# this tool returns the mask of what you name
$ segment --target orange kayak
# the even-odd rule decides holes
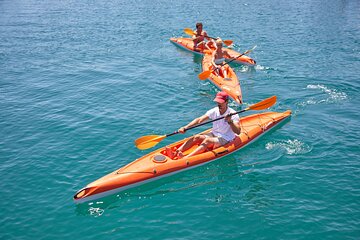
[[[226,92],[233,100],[239,104],[242,104],[242,94],[240,84],[237,76],[233,70],[229,65],[226,65],[222,67],[227,69],[227,74],[228,78],[224,78],[221,74],[216,73],[215,71],[211,73],[208,79],[221,90]],[[202,67],[203,71],[212,71],[213,69],[212,62],[211,64],[212,56],[209,54],[205,54],[203,59],[202,62]]]
[[[236,136],[234,140],[227,144],[218,148],[188,158],[176,159],[178,158],[171,159],[166,154],[165,148],[161,148],[152,152],[113,172],[89,184],[77,192],[73,198],[76,203],[86,202],[119,192],[149,182],[183,171],[194,168],[218,159],[234,152],[251,143],[256,139],[271,129],[278,124],[291,116],[291,111],[289,110],[281,113],[275,112],[266,112],[252,115],[241,118],[241,133]],[[171,149],[175,150],[183,144],[187,138],[169,145]],[[196,145],[184,153],[185,157],[190,152],[198,146]],[[204,132],[210,131],[210,129]]]
[[[202,49],[198,49],[198,51],[195,51],[194,48],[193,40],[190,38],[170,38],[170,41],[177,46],[181,48],[192,52],[196,54],[202,55],[204,54],[204,50]],[[256,61],[249,57],[250,56],[243,55],[242,56],[237,58],[234,62],[237,63],[249,66],[254,66],[256,65]],[[240,53],[234,50],[227,48],[222,48],[232,57],[230,58],[235,58],[240,55]]]

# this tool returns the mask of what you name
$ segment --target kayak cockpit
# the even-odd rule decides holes
[[[234,140],[226,144],[226,145],[215,148],[211,148],[204,152],[198,154],[193,156],[195,157],[198,155],[205,154],[210,152],[216,156],[226,153],[231,152],[230,149],[236,147],[234,146],[238,146],[242,142],[239,136],[236,136]],[[160,152],[161,156],[163,156],[172,160],[179,160],[178,156],[174,156],[172,159],[167,152],[165,148],[163,148]],[[183,152],[184,157],[185,157],[191,153],[198,147],[199,147],[199,144],[194,144],[192,147],[187,150]],[[167,146],[172,152],[174,152],[184,143],[181,143],[174,145]],[[155,155],[158,156],[160,155]]]

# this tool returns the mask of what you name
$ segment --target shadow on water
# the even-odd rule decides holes
[[[202,55],[194,54],[193,55],[193,62],[196,63],[201,64],[202,62],[203,56]]]

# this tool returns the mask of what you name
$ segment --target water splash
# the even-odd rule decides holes
[[[336,89],[331,89],[324,85],[319,85],[321,84],[313,85],[311,84],[306,86],[307,89],[321,90],[323,92],[322,93],[326,94],[325,98],[322,97],[318,99],[314,98],[314,97],[310,99],[303,103],[303,105],[311,105],[323,103],[331,103],[340,102],[347,99],[347,94],[344,92],[339,91]]]
[[[247,65],[242,65],[238,67],[235,69],[242,73],[251,72],[252,71],[252,67],[246,66]]]
[[[104,210],[100,208],[98,208],[90,207],[89,210],[88,209],[90,215],[96,217],[100,217],[104,212]]]
[[[257,71],[264,71],[270,69],[268,67],[262,66],[258,64],[254,67]]]
[[[270,142],[266,144],[266,149],[269,150],[280,148],[278,149],[284,149],[288,155],[306,154],[307,153],[311,151],[311,147],[304,143],[299,140],[295,139],[293,140],[289,140],[277,142]]]

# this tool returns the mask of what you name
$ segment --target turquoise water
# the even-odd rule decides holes
[[[184,2],[159,0],[149,1],[33,1],[2,0],[0,4],[0,145],[1,203],[0,239],[360,239],[360,154],[359,143],[360,7],[359,0],[339,1],[221,1],[210,5],[200,1]],[[256,50],[249,55],[259,63],[255,68],[233,65],[241,82],[245,107],[275,94],[279,101],[271,110],[276,111],[293,110],[292,119],[244,149],[213,163],[90,203],[75,205],[72,200],[73,194],[88,183],[150,152],[137,150],[132,141],[143,135],[170,133],[212,107],[212,98],[218,90],[208,82],[199,81],[197,76],[201,71],[201,59],[176,47],[168,41],[171,36],[184,36],[182,29],[194,26],[197,21],[202,21],[209,35],[235,40],[234,49],[242,52],[257,44]],[[185,136],[176,135],[161,142],[157,147],[162,147]],[[194,134],[204,128],[186,134]],[[241,109],[232,103],[232,108]]]

